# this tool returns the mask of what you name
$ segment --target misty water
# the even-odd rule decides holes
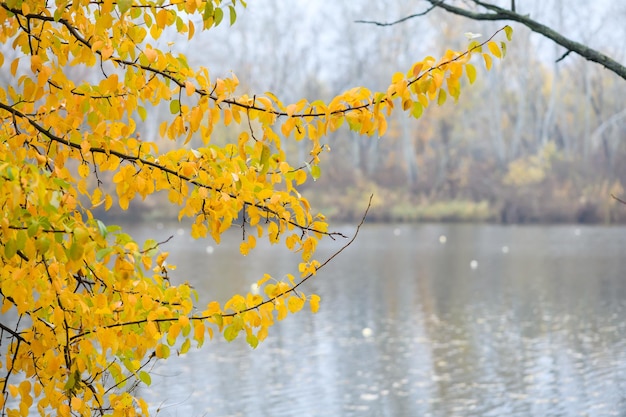
[[[155,365],[152,386],[141,391],[160,416],[602,416],[626,415],[626,227],[446,225],[367,225],[354,243],[302,290],[306,293],[316,292],[323,298],[319,314],[303,312],[291,316],[270,329],[269,337],[254,350],[239,339],[229,344],[218,337],[200,349]],[[297,270],[297,256],[263,243],[245,259],[237,253],[242,233],[227,235],[220,247],[208,240],[195,242],[174,227],[136,229],[136,235],[176,236],[167,244],[171,261],[179,265],[173,276],[177,280],[189,279],[205,300],[224,300],[234,292],[245,291],[264,271],[279,277]],[[318,252],[320,260],[331,254],[345,242],[321,242]],[[341,226],[340,231],[350,234],[354,228]]]

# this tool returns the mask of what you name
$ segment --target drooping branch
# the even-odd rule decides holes
[[[215,84],[212,91],[201,88],[195,88],[193,92],[201,98],[206,97],[218,104],[223,104],[243,109],[247,112],[254,111],[270,114],[275,117],[296,118],[300,119],[325,117],[337,115],[345,115],[349,113],[367,109],[374,107],[377,103],[374,99],[362,100],[359,104],[353,103],[328,112],[323,110],[312,107],[305,111],[298,113],[293,113],[283,110],[278,110],[272,107],[267,108],[256,104],[256,101],[242,101],[232,97],[220,97],[215,94]],[[186,89],[186,83],[190,80],[178,78],[176,73],[159,69],[149,65],[140,64],[137,59],[133,61],[113,55],[106,59],[120,65],[135,68],[165,79],[173,83],[181,89]],[[445,66],[462,58],[473,50],[483,46],[504,29],[499,29],[486,41],[446,62],[442,62],[428,69],[409,81],[409,85],[420,80],[434,70]],[[79,29],[66,19],[59,19],[57,23],[65,27],[74,39],[88,49],[93,50],[93,43],[81,33]],[[50,23],[56,23],[53,17],[40,14],[25,14],[19,9],[9,7],[6,3],[0,1],[0,6],[17,15],[30,19],[34,19]],[[423,12],[408,16],[395,22],[382,24],[371,21],[363,22],[377,24],[384,26],[400,23],[411,18],[424,15],[444,2],[429,0],[434,5]],[[102,57],[102,53],[99,49],[94,51],[98,56]]]
[[[470,0],[475,4],[489,10],[485,12],[475,12],[462,7],[455,6],[443,0],[427,0],[432,6],[425,12],[421,13],[387,24],[369,21],[364,23],[371,23],[383,26],[391,25],[403,22],[410,18],[423,15],[438,7],[454,14],[474,20],[491,21],[512,21],[517,22],[527,27],[534,32],[540,34],[568,50],[561,59],[571,52],[575,53],[587,60],[599,64],[620,77],[626,80],[626,67],[610,57],[586,45],[568,38],[557,31],[531,18],[527,15],[523,15],[515,11],[514,5],[511,10],[509,10],[481,0]]]
[[[367,217],[372,201],[373,195],[371,195],[364,213],[352,237],[344,245],[331,255],[315,268],[315,272],[312,272],[303,277],[298,283],[287,289],[273,296],[263,300],[242,310],[231,313],[221,314],[220,317],[233,317],[253,310],[257,310],[264,305],[275,302],[279,299],[291,293],[297,293],[297,289],[338,256],[355,241]],[[148,318],[133,321],[109,324],[101,327],[108,329],[147,324]],[[93,333],[95,330],[86,330],[70,337],[70,342],[75,342]],[[155,319],[150,322],[157,323],[170,323],[179,321],[179,316]],[[203,316],[195,315],[188,318],[192,321],[204,321],[214,318],[211,316]]]

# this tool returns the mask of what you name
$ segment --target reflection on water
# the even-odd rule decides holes
[[[154,409],[164,416],[602,416],[626,415],[626,325],[623,320],[626,301],[626,227],[518,227],[447,225],[391,226],[367,226],[354,244],[303,290],[323,296],[319,314],[299,313],[271,328],[269,338],[253,351],[241,339],[229,344],[220,339],[206,344],[203,349],[156,365],[152,387],[144,390]],[[264,245],[244,259],[237,254],[240,235],[226,238],[224,244],[207,251],[208,242],[194,242],[180,236],[169,243],[170,259],[179,265],[176,275],[190,280],[207,299],[224,300],[235,291],[243,291],[265,271],[277,276],[296,271],[297,259],[291,254]],[[328,255],[341,244],[330,242],[320,245],[319,256]],[[174,232],[166,227],[159,232],[165,237]]]

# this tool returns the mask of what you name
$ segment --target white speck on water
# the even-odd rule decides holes
[[[474,270],[478,268],[478,262],[476,260],[472,260],[470,263],[470,267],[473,271]]]
[[[365,401],[373,401],[378,399],[379,397],[379,395],[378,394],[370,393],[365,393],[360,395],[360,398]]]
[[[156,225],[157,230],[162,230],[164,228],[164,224],[162,222],[158,222]]]
[[[373,334],[372,328],[366,327],[362,329],[362,335],[363,337],[368,338],[372,336]]]
[[[183,228],[178,228],[176,232],[177,235],[180,236],[184,235],[185,231]]]
[[[575,228],[574,231],[574,235],[576,236],[580,236],[581,234],[581,230],[579,228]]]
[[[393,231],[394,236],[398,236],[401,235],[401,229],[399,228],[395,228]]]
[[[445,244],[447,241],[447,237],[444,235],[440,235],[439,237],[439,241],[441,244]]]
[[[503,254],[505,254],[509,253],[509,247],[505,245],[506,246],[502,246],[501,250]]]
[[[210,245],[208,245],[205,249],[206,253],[209,254],[213,254],[214,252],[214,247]]]

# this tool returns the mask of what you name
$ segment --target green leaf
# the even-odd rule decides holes
[[[231,325],[227,326],[224,331],[224,337],[226,341],[230,342],[234,340],[237,337],[240,330],[239,326]]]
[[[35,243],[35,245],[39,253],[43,254],[47,252],[49,248],[51,243],[50,239],[46,236],[41,236],[39,237],[38,237]]]
[[[147,118],[147,110],[142,106],[138,106],[137,110],[140,117],[142,121],[145,121]]]
[[[27,239],[27,234],[24,230],[20,230],[17,234],[16,239],[16,248],[19,250],[23,250],[25,247]]]
[[[77,386],[79,381],[80,381],[80,375],[78,371],[75,371],[70,374],[66,383],[64,386],[64,390],[67,391],[73,391],[76,386]]]
[[[422,104],[418,101],[415,101],[413,104],[411,112],[411,114],[415,119],[419,119],[421,116],[423,112],[423,108]]]
[[[106,238],[106,237],[108,233],[106,225],[100,220],[96,219],[96,224],[101,235],[101,236]]]
[[[76,242],[72,242],[68,252],[68,256],[71,260],[76,261],[80,260],[84,252],[84,250],[83,245],[81,245]]]
[[[120,13],[120,14],[124,14],[125,12],[129,10],[133,2],[133,0],[118,0],[117,3],[118,9]]]
[[[221,314],[213,314],[212,317],[218,327],[221,328],[223,325],[223,318]]]
[[[191,344],[191,343],[190,339],[185,339],[185,340],[182,345],[179,352],[181,355],[187,353],[190,348]]]
[[[310,166],[311,176],[315,182],[321,175],[321,170],[319,166],[318,165]]]
[[[255,348],[258,346],[259,342],[258,337],[253,334],[249,334],[246,339],[247,343],[253,348]]]
[[[169,104],[171,114],[176,114],[180,113],[180,101],[177,99],[175,99],[170,101],[170,106]]]
[[[269,168],[270,148],[265,144],[263,144],[263,148],[261,153],[260,162],[262,166],[261,170],[261,174],[266,174]]]
[[[6,259],[10,259],[17,254],[17,247],[16,243],[14,239],[10,239],[5,243],[4,248],[5,257]]]
[[[29,226],[27,230],[28,237],[31,238],[37,233],[40,227],[40,225],[38,221],[33,221]]]
[[[145,371],[140,371],[138,375],[140,380],[146,385],[149,386],[151,385],[151,376]]]
[[[54,21],[57,22],[60,20],[65,10],[66,10],[64,5],[60,7],[56,7],[55,10],[53,17]]]
[[[236,11],[234,6],[230,5],[229,7],[230,17],[230,24],[231,26],[235,23],[236,19]]]
[[[98,250],[96,253],[96,260],[99,262],[103,261],[106,257],[114,251],[114,249],[110,247],[109,247]]]
[[[446,90],[440,89],[438,97],[437,102],[440,106],[444,104],[447,98],[447,93],[444,91]]]
[[[153,239],[149,239],[145,241],[143,248],[145,255],[152,257],[156,255],[158,248],[158,242]]]
[[[213,17],[214,11],[214,7],[212,1],[207,1],[205,5],[205,7],[203,15],[203,20],[206,21],[212,17]]]
[[[216,8],[213,15],[214,21],[214,26],[218,26],[221,22],[223,19],[223,10],[220,8]]]

